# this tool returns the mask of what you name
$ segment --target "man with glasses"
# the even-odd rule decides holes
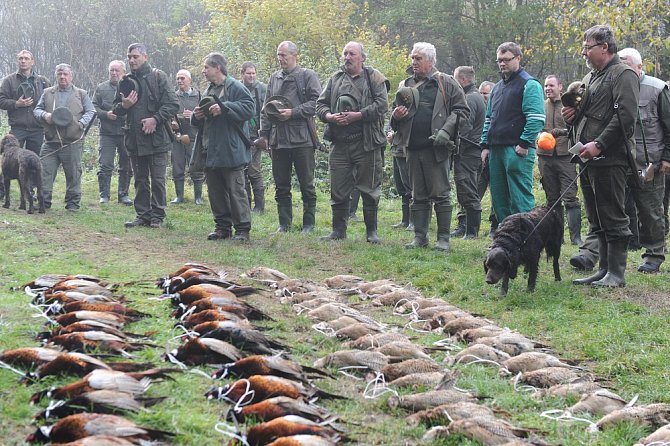
[[[501,79],[490,93],[481,140],[483,162],[489,161],[491,198],[497,220],[501,222],[505,217],[517,213],[530,211],[535,205],[533,190],[533,169],[535,161],[535,141],[545,122],[543,89],[541,83],[525,71],[520,65],[522,53],[519,45],[513,42],[507,42],[500,45],[497,50],[497,62],[501,75]]]
[[[284,41],[277,47],[277,58],[281,68],[272,74],[268,83],[266,96],[261,114],[261,123],[260,136],[271,149],[272,171],[276,189],[275,198],[277,203],[279,222],[278,233],[290,232],[292,225],[292,171],[294,166],[300,186],[303,204],[303,233],[311,233],[314,229],[317,198],[314,183],[316,133],[310,129],[316,110],[316,102],[322,90],[316,73],[312,70],[300,67],[298,63],[298,49],[294,42]],[[271,109],[273,113],[267,113]]]
[[[605,25],[596,25],[585,32],[583,38],[582,55],[591,71],[582,80],[582,104],[578,109],[564,105],[561,114],[570,128],[571,144],[581,144],[580,152],[581,184],[590,230],[598,236],[599,264],[598,271],[589,277],[573,280],[574,284],[608,287],[625,287],[624,275],[627,261],[627,248],[630,235],[629,220],[624,207],[627,174],[633,162],[629,150],[635,150],[634,134],[637,116],[640,87],[639,79],[634,70],[622,62],[617,54],[617,48],[612,29]]]

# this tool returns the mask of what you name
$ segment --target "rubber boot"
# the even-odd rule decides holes
[[[196,180],[193,182],[194,192],[194,201],[196,205],[203,205],[204,203],[202,196],[203,183],[202,180]]]
[[[447,210],[440,210],[439,213],[436,209],[437,231],[437,241],[434,249],[445,252],[449,251],[450,247],[449,243],[450,233],[450,229],[452,213],[452,209],[450,208]]]
[[[599,287],[607,287],[612,288],[625,287],[625,270],[627,262],[627,256],[628,240],[626,238],[607,243],[607,248],[608,266],[606,275],[600,280],[592,282],[592,286]]]
[[[427,247],[429,242],[427,235],[431,211],[430,207],[429,209],[411,210],[414,226],[414,233],[415,235],[413,241],[405,245],[405,249],[423,248]]]
[[[316,201],[311,202],[303,203],[303,221],[302,234],[308,234],[313,232],[315,227],[315,219],[316,205]]]
[[[574,207],[572,208],[567,208],[567,214],[568,226],[570,234],[570,240],[572,245],[577,245],[577,246],[582,244],[581,235],[581,211],[580,207]]]
[[[608,269],[608,244],[606,238],[604,234],[598,234],[599,248],[599,267],[597,272],[590,276],[585,278],[577,279],[573,280],[573,284],[580,285],[590,285],[593,283],[602,279],[606,276]]]
[[[327,236],[320,237],[320,240],[325,241],[329,241],[346,239],[346,234],[347,222],[349,213],[349,209],[340,209],[332,208],[332,232]]]
[[[102,175],[98,174],[99,192],[100,198],[99,203],[108,203],[110,198],[111,177],[106,175]]]
[[[289,232],[291,228],[292,224],[292,204],[290,200],[286,202],[282,202],[277,204],[279,224],[279,227],[276,232],[281,233]]]
[[[380,244],[381,242],[380,238],[378,237],[377,228],[378,209],[377,208],[369,210],[364,209],[363,212],[364,220],[366,228],[366,239],[368,243],[375,244]]]
[[[491,223],[489,234],[490,239],[491,237],[492,239],[499,225],[497,218],[493,212],[491,212],[489,219]]]
[[[465,234],[463,239],[468,240],[474,239],[478,238],[481,220],[481,210],[466,210],[466,223]]]
[[[170,202],[173,204],[179,204],[184,202],[184,180],[176,180],[174,181],[176,196],[177,197]]]
[[[409,223],[409,202],[405,202],[404,197],[401,210],[402,214],[401,220],[399,223],[392,225],[392,228],[401,228],[403,229],[408,227]]]
[[[415,228],[413,218],[413,211],[411,210],[411,206],[409,206],[408,220],[408,224],[406,228],[407,231],[413,232]]]
[[[262,214],[265,210],[265,189],[261,187],[253,190],[254,200],[254,206],[251,212]]]
[[[134,204],[132,200],[129,196],[129,189],[132,176],[132,170],[128,169],[119,172],[118,185],[118,202],[127,206]]]
[[[466,233],[466,219],[467,221],[466,213],[459,213],[457,217],[457,221],[458,221],[456,228],[450,233],[450,236],[456,238],[463,237]]]

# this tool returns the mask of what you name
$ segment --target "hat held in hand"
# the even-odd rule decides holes
[[[420,97],[420,91],[416,88],[410,87],[404,86],[406,87],[400,87],[397,92],[395,101],[397,106],[406,106],[408,113],[404,119],[408,119],[412,117],[416,114],[419,101]]]
[[[71,111],[66,107],[58,107],[53,110],[51,115],[52,123],[57,126],[62,127],[66,127],[74,121],[74,117]]]
[[[291,103],[286,97],[278,95],[270,97],[266,103],[263,108],[262,113],[265,113],[268,118],[272,123],[276,124],[282,121],[279,118],[280,110],[289,109],[293,108]]]

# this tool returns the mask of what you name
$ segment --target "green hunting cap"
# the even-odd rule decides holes
[[[355,112],[359,111],[359,106],[358,102],[355,97],[349,94],[341,94],[337,99],[336,104],[334,110],[335,113],[350,112]]]
[[[51,116],[53,124],[60,127],[66,127],[74,121],[74,117],[71,111],[66,107],[59,107],[54,109]]]
[[[405,86],[398,89],[395,100],[397,106],[404,106],[407,108],[408,112],[406,119],[412,117],[416,114],[420,96],[419,90],[417,88],[409,87]]]
[[[292,109],[293,107],[290,101],[286,97],[278,95],[270,97],[266,102],[261,113],[265,113],[269,120],[273,123],[277,123],[281,122],[279,119],[280,110],[287,109]]]
[[[210,107],[211,107],[218,102],[217,97],[213,95],[209,95],[202,97],[198,105],[198,107],[207,115],[211,114],[209,112]]]

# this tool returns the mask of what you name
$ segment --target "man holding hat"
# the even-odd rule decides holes
[[[376,244],[380,242],[377,232],[377,215],[383,171],[382,150],[386,143],[384,128],[384,118],[388,108],[388,81],[380,72],[370,67],[365,67],[366,54],[361,44],[357,42],[348,42],[343,50],[344,66],[331,77],[317,101],[316,112],[318,117],[329,126],[333,145],[329,160],[331,187],[332,232],[322,240],[338,240],[346,238],[346,233],[350,196],[354,187],[360,191],[363,202],[363,211],[367,242]]]
[[[215,231],[208,235],[208,240],[230,239],[242,242],[249,241],[251,225],[251,211],[245,187],[244,171],[251,158],[248,135],[248,120],[254,116],[254,101],[246,87],[239,81],[228,75],[226,58],[220,53],[211,53],[205,57],[203,74],[210,84],[198,106],[194,110],[191,123],[199,128],[196,150],[205,152],[205,169],[210,203],[215,223]],[[235,235],[231,232],[235,227]]]
[[[249,61],[242,63],[241,70],[241,80],[252,96],[254,100],[255,108],[254,117],[248,122],[249,126],[249,136],[250,140],[255,142],[251,148],[252,159],[247,167],[245,176],[247,195],[251,202],[253,192],[254,207],[251,212],[262,213],[265,211],[265,187],[263,175],[261,170],[262,162],[261,163],[262,154],[267,148],[259,144],[261,141],[256,142],[259,139],[260,117],[261,111],[266,95],[267,89],[267,85],[257,80],[257,73],[255,64]]]
[[[276,188],[275,195],[278,210],[279,226],[277,232],[281,233],[290,231],[292,224],[292,170],[294,166],[300,186],[303,204],[303,233],[311,233],[315,227],[316,195],[314,183],[315,157],[314,152],[318,144],[313,120],[317,99],[321,93],[321,87],[316,73],[312,70],[303,68],[298,65],[298,48],[293,42],[285,41],[278,45],[277,56],[281,69],[272,74],[268,83],[266,98],[261,114],[261,122],[260,137],[267,142],[271,150],[273,176]]]
[[[125,223],[126,227],[148,226],[152,228],[159,228],[165,220],[167,203],[166,194],[166,171],[173,135],[169,125],[173,116],[177,114],[179,106],[175,93],[169,85],[167,75],[162,71],[154,68],[148,63],[149,58],[146,46],[140,43],[133,43],[128,48],[128,64],[132,73],[124,77],[119,86],[119,96],[113,110],[116,115],[124,117],[126,126],[125,143],[132,162],[135,176],[135,188],[136,194],[134,202],[136,218]]]
[[[94,117],[95,111],[92,101],[85,90],[73,86],[73,74],[71,66],[63,63],[56,66],[55,73],[57,85],[44,90],[34,111],[34,116],[45,128],[45,139],[40,152],[42,167],[42,185],[45,208],[51,208],[53,184],[56,178],[58,167],[62,165],[66,180],[65,209],[74,212],[80,208],[83,141],[85,129]]]
[[[433,203],[437,220],[437,242],[435,248],[442,251],[448,251],[452,210],[449,174],[452,156],[456,149],[459,128],[459,123],[468,120],[470,113],[463,90],[452,76],[440,72],[435,68],[436,60],[436,50],[432,44],[424,42],[414,43],[411,55],[413,76],[401,82],[396,99],[396,106],[392,113],[391,126],[395,130],[393,144],[406,149],[409,174],[412,190],[411,214],[413,219],[415,236],[413,241],[404,247],[411,249],[429,246],[427,234],[431,215],[431,203]]]
[[[128,206],[132,205],[132,200],[127,196],[132,175],[131,162],[125,147],[123,130],[124,120],[119,118],[112,110],[116,96],[118,85],[126,70],[124,61],[116,60],[109,63],[108,71],[109,75],[108,80],[98,85],[93,96],[93,101],[100,124],[99,137],[99,161],[98,180],[100,197],[99,202],[103,204],[108,203],[110,199],[111,180],[114,169],[114,163],[115,157],[118,151],[118,202]]]

